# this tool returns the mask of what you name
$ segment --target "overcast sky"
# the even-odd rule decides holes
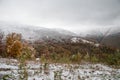
[[[120,26],[120,0],[0,0],[0,21],[15,22],[19,23],[32,25],[44,27],[53,28],[61,28],[70,30],[76,32],[82,32],[93,29],[99,28],[104,29],[102,28],[107,28],[113,26]]]

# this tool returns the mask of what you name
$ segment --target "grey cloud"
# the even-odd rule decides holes
[[[87,30],[102,27],[108,27],[114,25],[120,26],[119,22],[120,18],[120,0],[0,0],[0,20],[3,21],[14,21],[26,24],[38,25],[39,26],[44,26],[52,28],[62,28],[77,31],[75,30],[80,31]]]

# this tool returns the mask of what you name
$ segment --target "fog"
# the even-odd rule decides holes
[[[60,28],[68,30],[79,33],[81,32],[85,32],[89,30],[99,29],[103,30],[112,27],[120,27],[120,0],[0,0],[0,21],[6,22],[19,23],[24,24],[37,26],[51,28]]]

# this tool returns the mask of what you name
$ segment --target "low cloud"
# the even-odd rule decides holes
[[[0,21],[15,22],[26,24],[35,25],[44,27],[55,28],[61,28],[70,30],[76,32],[80,32],[98,28],[108,27],[115,26],[120,26],[120,22],[119,24],[120,18],[120,1],[118,0],[0,0]]]

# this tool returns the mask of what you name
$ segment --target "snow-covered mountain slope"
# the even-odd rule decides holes
[[[0,22],[0,30],[4,32],[6,35],[13,32],[20,33],[21,33],[24,39],[36,39],[49,38],[53,39],[52,38],[54,39],[63,38],[67,38],[67,37],[75,35],[76,34],[69,31],[60,29],[51,29],[37,26],[33,26],[27,25],[17,24],[3,23]]]
[[[106,32],[99,31],[95,30],[97,31],[93,31],[90,33],[88,33],[85,37],[85,39],[90,40],[92,40],[98,42],[98,43],[107,45],[112,47],[119,48],[120,50],[120,27],[112,27],[108,29],[106,29]]]
[[[72,39],[71,37],[71,42],[76,43],[76,42],[80,42],[89,44],[93,45],[97,47],[99,47],[100,44],[98,43],[96,43],[92,41],[87,40],[83,38],[77,37],[73,37]]]

